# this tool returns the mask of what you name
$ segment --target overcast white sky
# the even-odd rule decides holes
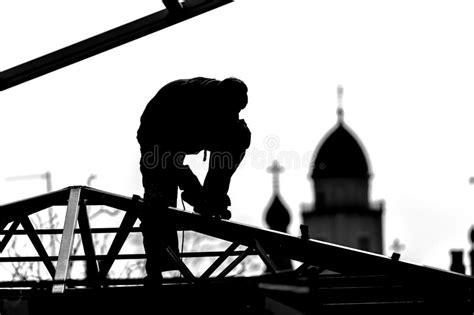
[[[469,249],[468,230],[474,222],[474,188],[467,179],[474,174],[473,119],[474,54],[472,13],[474,6],[471,1],[393,1],[237,0],[232,3],[193,19],[7,90],[0,93],[0,204],[44,193],[47,185],[40,179],[6,181],[4,177],[52,172],[53,190],[73,185],[85,185],[90,174],[97,174],[93,187],[128,196],[142,194],[141,179],[138,168],[139,150],[135,137],[140,116],[146,104],[162,85],[177,78],[207,76],[220,79],[236,75],[249,85],[249,105],[242,113],[253,133],[251,146],[231,185],[233,220],[263,227],[262,214],[271,196],[271,176],[265,169],[277,158],[286,170],[281,176],[281,193],[292,212],[291,233],[298,236],[302,203],[312,203],[312,188],[308,178],[310,161],[319,141],[336,122],[337,84],[344,85],[345,120],[359,137],[368,152],[373,174],[371,199],[386,201],[385,230],[386,253],[391,254],[390,243],[398,237],[405,246],[402,259],[445,269],[449,268],[449,249],[455,248]],[[0,2],[0,71],[162,9],[161,1],[94,1],[25,0]],[[201,155],[189,161],[202,178],[205,171]]]

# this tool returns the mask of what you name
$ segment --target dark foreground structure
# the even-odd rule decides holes
[[[177,253],[171,250],[167,252],[180,266],[181,278],[165,278],[164,284],[145,288],[142,278],[126,279],[110,279],[108,274],[114,261],[121,259],[143,259],[143,254],[127,255],[119,253],[130,233],[140,232],[136,225],[144,201],[138,196],[126,197],[83,186],[73,186],[50,193],[0,206],[1,227],[3,236],[0,247],[3,252],[16,235],[27,235],[39,256],[25,257],[1,257],[0,262],[23,261],[41,261],[48,271],[52,280],[0,282],[0,299],[4,314],[188,314],[193,313],[220,314],[393,314],[403,312],[466,314],[473,314],[472,294],[474,279],[469,276],[401,261],[396,253],[390,257],[310,239],[295,236],[225,220],[214,219],[174,208],[168,210],[179,224],[179,230],[193,231],[229,242],[228,247],[222,251],[201,252],[197,251]],[[123,218],[118,229],[90,229],[87,206],[102,205],[123,211]],[[64,207],[64,227],[58,230],[35,230],[29,216],[53,206]],[[266,266],[266,272],[256,276],[231,275],[245,258],[257,255]],[[92,234],[112,231],[115,235],[106,255],[96,255]],[[39,237],[40,233],[61,233],[59,252],[57,256],[48,255]],[[212,256],[216,258],[198,277],[187,266],[181,258]],[[74,260],[86,260],[88,279],[70,279],[68,269]],[[302,264],[295,270],[278,270],[271,259],[272,255],[283,256]],[[71,254],[76,233],[80,235],[85,255]]]

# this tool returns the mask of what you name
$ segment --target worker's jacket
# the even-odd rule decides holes
[[[192,154],[204,150],[216,151],[233,150],[241,150],[249,147],[251,134],[244,120],[239,118],[238,114],[231,114],[226,105],[219,102],[217,86],[221,81],[209,78],[197,77],[198,78],[176,80],[162,87],[147,105],[141,117],[140,124],[137,134],[137,139],[143,151],[157,146],[165,150]]]

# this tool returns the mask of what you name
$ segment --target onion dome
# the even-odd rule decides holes
[[[279,175],[284,169],[279,165],[277,161],[274,161],[271,167],[268,168],[268,171],[273,174],[273,195],[272,199],[267,208],[265,216],[265,220],[269,228],[275,230],[282,232],[286,232],[291,220],[289,211],[287,207],[284,203],[280,196],[279,189]]]
[[[287,208],[282,201],[279,195],[274,195],[269,207],[266,213],[265,220],[269,228],[275,230],[282,232],[286,232],[290,222],[290,216],[289,212]]]
[[[343,123],[339,123],[322,142],[317,152],[311,176],[313,178],[368,178],[370,175],[368,161],[362,147],[356,137]]]
[[[319,145],[315,157],[311,175],[312,179],[325,178],[367,178],[370,176],[369,163],[365,150],[355,134],[345,123],[343,118],[344,114],[341,104],[337,110],[338,120],[336,126],[332,128],[322,140]],[[342,90],[338,93],[342,94]]]

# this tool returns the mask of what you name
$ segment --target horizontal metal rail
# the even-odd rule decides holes
[[[111,234],[116,233],[120,230],[119,229],[115,227],[111,227],[107,228],[92,228],[90,229],[91,233],[96,234]],[[36,229],[37,234],[40,235],[53,235],[57,234],[58,235],[62,234],[63,230],[64,229]],[[12,231],[12,235],[27,235],[27,231],[20,229],[13,232]],[[130,231],[136,233],[140,232],[141,234],[141,228],[137,227],[135,227]],[[81,232],[81,228],[77,228],[73,230],[75,234],[80,234]],[[9,234],[8,231],[2,230],[1,232],[0,230],[0,235],[5,235]]]
[[[203,251],[201,252],[184,252],[179,254],[179,257],[184,258],[202,258],[219,257],[225,253],[224,251]],[[23,262],[35,262],[42,261],[42,258],[38,256],[23,256],[19,257],[0,257],[0,263]],[[114,259],[119,260],[133,260],[146,259],[146,254],[120,254]],[[88,257],[85,255],[72,255],[70,261],[85,261]],[[243,250],[238,250],[226,255],[230,256],[237,256],[243,253]],[[108,256],[104,255],[96,255],[96,259],[100,260],[104,259]],[[49,256],[51,261],[58,261],[58,256]],[[250,255],[257,255],[256,251],[251,251]]]

